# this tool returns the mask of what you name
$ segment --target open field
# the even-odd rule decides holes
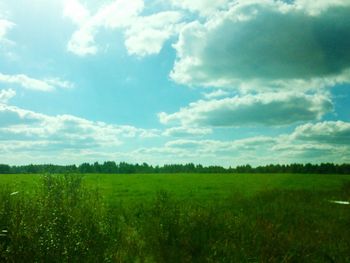
[[[77,175],[51,175],[47,176],[29,175],[0,175],[0,262],[20,262],[25,258],[27,262],[350,262],[350,228],[350,206],[330,202],[330,200],[350,201],[350,175],[242,174],[228,174],[112,175],[90,174],[85,176]]]
[[[198,201],[221,200],[230,196],[238,193],[249,197],[265,191],[274,189],[283,190],[331,191],[339,189],[344,182],[350,182],[350,175],[328,175],[306,174],[88,174],[83,176],[83,183],[90,189],[98,189],[102,196],[106,198],[109,202],[142,202],[153,199],[155,194],[160,191],[166,191],[173,195],[178,199],[194,199]],[[30,192],[34,190],[41,182],[42,175],[32,174],[12,174],[0,175],[0,186],[9,185],[17,191]]]

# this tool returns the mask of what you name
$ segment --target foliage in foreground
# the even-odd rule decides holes
[[[350,236],[350,207],[327,202],[328,198],[350,199],[350,184],[345,185],[341,191],[335,192],[281,191],[276,190],[263,193],[251,198],[244,197],[239,194],[232,194],[231,198],[218,202],[204,204],[189,200],[181,203],[165,192],[159,192],[152,202],[132,207],[124,207],[120,204],[107,205],[103,203],[97,191],[87,191],[82,185],[82,177],[76,175],[54,176],[44,176],[40,188],[35,196],[13,192],[9,189],[2,189],[0,196],[0,262],[7,262],[349,262]]]

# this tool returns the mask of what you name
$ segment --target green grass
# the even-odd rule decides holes
[[[0,175],[0,262],[54,262],[212,262],[350,262],[350,206],[330,203],[329,200],[350,200],[350,176],[338,175],[239,174],[235,175],[194,174],[166,175],[71,175],[40,176],[36,175]]]
[[[261,192],[274,189],[320,191],[325,190],[336,190],[345,182],[350,180],[350,175],[326,175],[304,174],[130,174],[126,175],[116,174],[89,174],[83,176],[83,181],[86,186],[91,189],[99,189],[100,193],[110,202],[137,203],[152,199],[156,193],[162,190],[170,193],[178,199],[193,199],[197,201],[220,200],[224,199],[237,192],[245,196],[253,196]],[[0,175],[0,185],[11,185],[14,190],[27,192],[34,191],[41,179],[42,175],[24,175],[17,174],[13,175]]]

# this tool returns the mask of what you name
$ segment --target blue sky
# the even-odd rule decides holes
[[[195,162],[210,165],[232,166],[249,163],[255,165],[273,163],[312,162],[350,162],[350,4],[348,0],[325,1],[297,0],[293,1],[173,0],[104,0],[32,0],[10,1],[0,0],[0,162],[11,164],[48,163],[66,164],[112,160],[132,162],[147,162],[154,164]]]

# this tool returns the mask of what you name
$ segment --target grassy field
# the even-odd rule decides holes
[[[37,175],[0,175],[0,262],[44,262],[350,262],[350,206],[333,203],[328,200],[350,201],[350,176],[345,175],[247,174],[185,174],[113,175],[90,174],[82,176],[74,175],[41,176]]]
[[[274,189],[283,190],[331,191],[339,189],[345,182],[350,182],[350,175],[328,175],[306,174],[88,174],[83,176],[83,184],[90,189],[98,189],[102,196],[109,202],[139,203],[148,200],[152,200],[157,192],[162,191],[166,191],[176,198],[181,200],[192,199],[205,202],[212,200],[221,200],[238,193],[246,197],[253,196],[259,193]],[[22,192],[35,192],[35,188],[39,186],[43,175],[13,174],[8,175],[0,175],[0,187],[6,185],[10,185],[12,189]]]

